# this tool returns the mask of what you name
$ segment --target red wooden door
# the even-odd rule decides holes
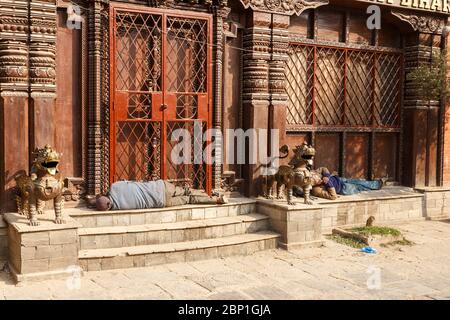
[[[198,151],[203,145],[201,133],[211,126],[211,16],[206,14],[191,14],[168,10],[150,9],[133,6],[113,6],[111,13],[111,117],[110,121],[111,151],[111,183],[120,180],[135,180],[142,181],[160,179],[166,179],[179,184],[210,191],[211,187],[211,167],[198,159],[194,160],[194,151]],[[183,146],[180,150],[180,142],[184,142]],[[201,128],[200,135],[197,128]]]

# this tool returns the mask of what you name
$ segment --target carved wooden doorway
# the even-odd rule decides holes
[[[111,10],[111,113],[110,125],[111,153],[111,183],[120,180],[131,180],[144,181],[160,179],[167,179],[179,185],[186,185],[211,192],[211,166],[194,159],[194,150],[204,146],[198,131],[203,131],[211,127],[211,47],[212,39],[210,15],[197,13],[193,14],[177,11],[115,5]],[[191,147],[178,153],[177,144],[186,138],[187,132],[191,140],[186,140]],[[182,157],[182,163],[174,161],[173,154]],[[186,129],[182,135],[178,129]]]

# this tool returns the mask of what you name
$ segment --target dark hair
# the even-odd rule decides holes
[[[96,209],[99,211],[107,211],[111,209],[112,204],[110,198],[105,196],[101,196],[96,199]]]

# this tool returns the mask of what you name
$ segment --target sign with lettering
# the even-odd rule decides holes
[[[420,10],[424,10],[439,13],[450,14],[450,0],[356,0],[362,2],[380,5],[386,5],[400,8]]]

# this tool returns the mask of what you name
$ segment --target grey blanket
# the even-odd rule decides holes
[[[110,189],[109,194],[112,204],[112,210],[125,210],[138,209],[157,208],[161,208],[165,206],[166,199],[165,198],[165,186],[163,180],[159,180],[155,181],[143,182],[125,181],[121,181],[113,183]]]

